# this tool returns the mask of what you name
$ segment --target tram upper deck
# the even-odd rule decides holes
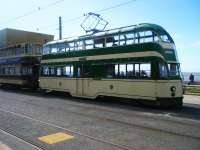
[[[155,53],[164,60],[169,63],[178,63],[178,59],[174,42],[172,38],[167,31],[160,26],[155,24],[144,23],[142,24],[136,25],[119,28],[105,31],[90,35],[87,35],[76,37],[55,41],[49,42],[43,46],[43,60],[50,59],[60,58],[73,57],[82,56],[95,55],[110,54],[117,53],[140,52],[151,51]],[[41,61],[44,62],[46,61]]]
[[[17,44],[10,46],[2,48],[0,48],[0,59],[10,58],[14,57],[18,57],[35,56],[41,56],[41,49],[42,45],[40,44],[24,43],[19,43],[21,44]]]

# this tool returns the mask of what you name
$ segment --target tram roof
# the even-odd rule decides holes
[[[137,32],[148,31],[152,31],[157,34],[160,35],[167,35],[169,39],[173,42],[174,42],[172,38],[169,34],[164,28],[159,25],[150,23],[140,23],[142,24],[133,25],[117,28],[107,30],[95,33],[96,34],[89,34],[78,36],[71,37],[60,40],[51,41],[46,44],[52,44],[68,42],[76,40],[87,39],[92,39],[96,37],[101,37],[105,36],[118,34],[121,33]]]

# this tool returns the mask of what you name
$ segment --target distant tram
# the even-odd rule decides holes
[[[41,55],[41,51],[42,45],[40,44],[23,43],[19,44],[15,44],[15,45],[3,48],[0,49],[0,84],[1,86],[5,86],[9,85],[21,87],[36,88],[38,88],[39,67],[40,63]]]
[[[170,35],[160,26],[153,24],[144,23],[142,24],[118,28],[90,35],[81,36],[76,38],[70,38],[65,40],[53,41],[44,45],[41,63],[41,72],[39,80],[39,85],[41,89],[50,90],[69,92],[72,96],[79,97],[89,98],[93,99],[104,96],[125,98],[138,100],[148,102],[160,106],[169,106],[173,105],[178,106],[182,106],[183,93],[182,84],[182,80],[180,74],[180,66],[178,60],[174,42]]]

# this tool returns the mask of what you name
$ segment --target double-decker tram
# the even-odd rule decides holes
[[[160,26],[153,24],[144,23],[142,24],[124,27],[105,31],[90,35],[81,36],[74,38],[50,42],[44,45],[41,63],[41,75],[39,79],[39,85],[41,89],[69,92],[72,96],[78,97],[91,98],[93,99],[101,96],[118,97],[139,100],[151,103],[160,106],[171,106],[169,105],[181,106],[182,104],[183,95],[182,82],[179,69],[180,68],[174,42],[170,35]]]
[[[41,50],[42,46],[41,44],[21,43],[22,44],[17,44],[3,48],[0,49],[0,84],[4,86],[10,85],[20,87],[37,88],[38,86],[39,68],[41,56]]]

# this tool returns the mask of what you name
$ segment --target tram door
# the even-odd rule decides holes
[[[77,72],[77,76],[78,78],[76,80],[76,95],[79,96],[87,96],[87,90],[88,80],[87,78],[89,74],[89,67],[84,65],[80,65],[79,67],[78,65]]]

